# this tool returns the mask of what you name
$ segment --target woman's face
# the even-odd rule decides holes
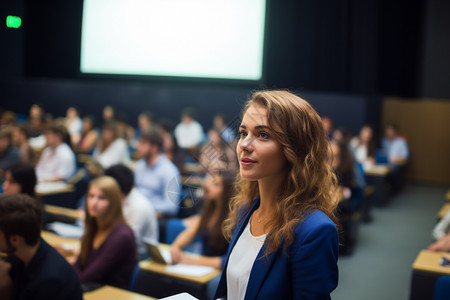
[[[237,151],[240,168],[240,173],[243,178],[247,180],[278,179],[286,176],[287,168],[287,161],[283,153],[282,145],[276,139],[274,134],[268,126],[267,116],[267,112],[266,108],[260,105],[254,104],[249,107],[245,113],[240,127],[239,138],[237,146]]]
[[[89,189],[87,196],[86,203],[87,201],[87,209],[90,216],[96,218],[101,218],[106,216],[110,206],[110,202],[105,196],[100,188],[94,185],[92,185]]]
[[[369,142],[371,140],[372,136],[372,129],[370,127],[364,126],[365,127],[361,128],[360,135],[360,139],[364,142]]]
[[[221,176],[217,175],[208,175],[205,179],[202,184],[202,187],[204,191],[204,198],[207,200],[220,200],[221,197],[223,192],[223,180]]]
[[[103,140],[108,141],[106,142],[111,142],[115,139],[115,135],[113,130],[109,128],[104,128],[102,131],[102,136]]]
[[[21,185],[15,181],[10,171],[6,171],[5,175],[5,179],[3,183],[3,189],[5,194],[17,194],[21,193]]]

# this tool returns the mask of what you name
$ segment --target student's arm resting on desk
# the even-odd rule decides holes
[[[182,249],[183,249],[193,241],[198,230],[200,223],[200,218],[201,217],[197,216],[191,220],[189,227],[188,227],[178,235],[174,241],[171,246],[171,251],[172,263],[177,264],[175,263],[180,263],[183,257],[183,253]]]
[[[87,283],[91,282],[100,283],[105,276],[109,272],[122,260],[124,256],[127,256],[136,251],[134,245],[135,243],[134,236],[126,234],[123,230],[115,233],[114,237],[108,241],[106,245],[102,245],[105,249],[99,259],[92,262],[82,269],[79,260],[76,262],[75,266],[80,278],[81,283]]]
[[[300,236],[293,246],[291,262],[292,269],[293,291],[293,299],[330,299],[330,293],[336,288],[338,281],[338,269],[337,265],[338,251],[338,234],[335,226],[331,223],[322,223],[315,226],[308,226],[309,233],[297,228],[296,235],[298,230],[303,231],[304,237]]]

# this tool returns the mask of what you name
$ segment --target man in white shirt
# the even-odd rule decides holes
[[[387,124],[385,131],[385,137],[383,140],[383,147],[388,157],[389,163],[394,164],[405,164],[409,157],[409,149],[406,140],[398,135],[398,127],[394,124]]]
[[[64,141],[64,136],[68,134],[63,127],[55,126],[50,126],[44,132],[46,142],[46,146],[41,155],[36,167],[36,174],[38,182],[61,181],[67,180],[76,172],[76,161],[75,156],[72,150]]]
[[[174,134],[177,140],[179,147],[183,149],[190,149],[196,146],[198,146],[203,142],[204,138],[204,134],[202,126],[195,120],[194,116],[195,114],[193,110],[187,107],[182,113],[181,118],[181,122],[175,127]]]
[[[157,243],[159,234],[157,218],[153,207],[149,201],[140,193],[138,189],[134,187],[134,183],[133,172],[128,167],[118,164],[120,165],[115,165],[105,170],[105,175],[113,177],[118,183],[120,187],[123,201],[122,206],[124,217],[126,221],[133,231],[135,236],[139,260],[149,257],[144,243]]]

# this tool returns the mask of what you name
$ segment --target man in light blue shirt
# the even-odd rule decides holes
[[[396,124],[387,124],[385,131],[385,137],[383,140],[383,148],[388,158],[389,163],[396,165],[401,164],[405,164],[409,157],[409,149],[406,140],[398,135],[398,130]]]
[[[163,141],[159,134],[152,132],[147,133],[143,133],[139,138],[137,146],[137,152],[141,158],[136,164],[134,171],[135,185],[138,189],[152,204],[158,217],[171,217],[177,214],[179,206],[181,190],[181,184],[179,169],[161,152]]]

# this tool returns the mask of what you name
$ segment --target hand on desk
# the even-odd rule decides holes
[[[433,251],[442,251],[449,252],[450,250],[450,234],[447,234],[437,241],[428,247],[428,250]]]

